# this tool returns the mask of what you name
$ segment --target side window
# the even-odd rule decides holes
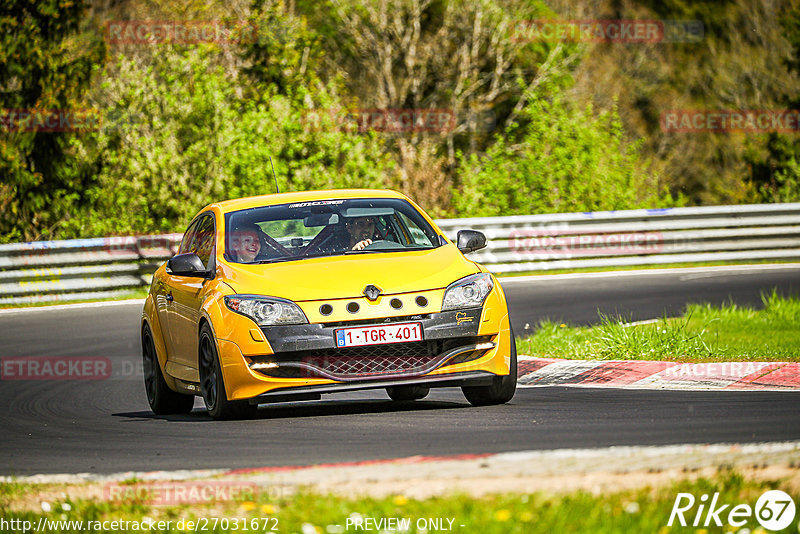
[[[402,212],[397,212],[404,226],[408,229],[409,234],[410,244],[425,246],[431,246],[432,243],[430,238],[426,236],[422,229]]]
[[[209,262],[214,246],[215,239],[214,222],[213,216],[205,216],[200,219],[195,232],[189,252],[193,252],[198,255],[205,266],[209,267]]]
[[[190,248],[191,244],[193,238],[199,221],[194,221],[189,227],[185,233],[182,239],[178,254],[179,253],[181,254],[185,253],[190,252]]]

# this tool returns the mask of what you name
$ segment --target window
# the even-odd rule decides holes
[[[422,215],[407,201],[400,199],[350,199],[346,200],[325,200],[268,206],[234,212],[226,215],[226,260],[242,263],[261,263],[296,260],[312,257],[375,252],[394,252],[429,249],[440,246],[439,236]],[[365,239],[372,242],[362,250],[354,250],[354,244]]]
[[[413,243],[419,245],[427,245],[429,237],[419,228],[419,226],[412,221],[403,213],[399,213],[398,217],[403,225],[403,229],[408,232],[408,240]]]
[[[199,220],[194,220],[190,225],[183,237],[181,243],[179,250],[179,254],[190,252],[190,248],[193,237]]]
[[[214,247],[215,232],[214,229],[214,219],[213,215],[205,215],[199,219],[189,252],[194,252],[201,260],[208,270],[210,266],[210,260]]]

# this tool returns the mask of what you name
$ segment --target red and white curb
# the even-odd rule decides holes
[[[644,388],[651,389],[738,390],[800,390],[800,363],[792,362],[720,362],[686,363],[658,361],[620,360],[569,360],[520,356],[518,363],[518,386],[576,386]]]

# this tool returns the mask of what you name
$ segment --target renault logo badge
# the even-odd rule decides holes
[[[364,287],[363,293],[369,301],[373,301],[377,300],[381,293],[381,289],[376,286],[371,284]]]

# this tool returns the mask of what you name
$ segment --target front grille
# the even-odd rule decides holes
[[[436,366],[437,361],[448,351],[461,346],[486,342],[490,340],[491,336],[479,336],[439,340],[376,345],[338,349],[334,348],[316,351],[302,351],[281,353],[261,358],[252,358],[257,362],[274,362],[279,366],[258,371],[264,375],[277,378],[315,378],[333,375],[350,378],[368,378],[429,372],[432,365]],[[458,355],[443,364],[463,363],[481,357],[486,350],[477,350]]]
[[[306,357],[303,362],[318,368],[328,374],[342,376],[354,376],[367,378],[377,376],[411,373],[422,371],[436,361],[437,356],[417,355],[406,355],[402,356],[386,354],[382,355],[375,354],[357,357],[349,356],[332,356]],[[305,376],[310,377],[320,376],[320,373],[309,369],[300,369]]]

